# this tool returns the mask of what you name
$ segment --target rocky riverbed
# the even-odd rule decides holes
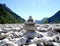
[[[35,38],[27,38],[25,34],[23,34],[27,31],[25,30],[24,30],[23,26],[25,25],[23,24],[0,24],[0,46],[60,46],[60,24],[38,24],[34,25],[38,28],[34,31],[36,32],[36,36],[33,35],[33,31],[32,33],[31,31],[32,36],[31,34],[30,36]],[[26,34],[29,35],[29,33]]]

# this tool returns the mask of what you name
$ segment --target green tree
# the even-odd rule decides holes
[[[48,20],[46,20],[42,23],[47,24],[48,22]]]

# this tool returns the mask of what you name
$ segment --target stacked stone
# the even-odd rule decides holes
[[[26,23],[25,21],[25,24],[24,29],[28,31],[35,31],[36,30],[35,23],[34,23],[32,18],[31,15]]]
[[[25,21],[25,24],[24,29],[27,31],[23,34],[28,38],[32,38],[36,37],[36,31],[35,33],[36,28],[35,23],[34,23],[32,18],[31,15],[26,23]]]

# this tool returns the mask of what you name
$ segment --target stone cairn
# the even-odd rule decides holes
[[[32,18],[31,15],[26,23],[25,21],[25,24],[24,29],[28,31],[35,31],[36,30],[35,23],[34,23]]]
[[[33,39],[36,35],[35,29],[36,30],[37,29],[34,22],[33,21],[32,16],[29,16],[29,18],[25,23],[24,29],[27,31],[23,34],[28,38],[32,38]]]

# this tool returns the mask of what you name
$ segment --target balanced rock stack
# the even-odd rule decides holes
[[[24,35],[29,38],[33,38],[37,35],[36,34],[35,30],[37,29],[34,22],[33,21],[32,17],[30,15],[29,18],[27,22],[25,22],[25,24],[24,28],[26,31]]]
[[[32,18],[31,15],[26,23],[25,21],[25,24],[24,29],[28,31],[35,31],[36,30],[35,23],[34,23]]]

